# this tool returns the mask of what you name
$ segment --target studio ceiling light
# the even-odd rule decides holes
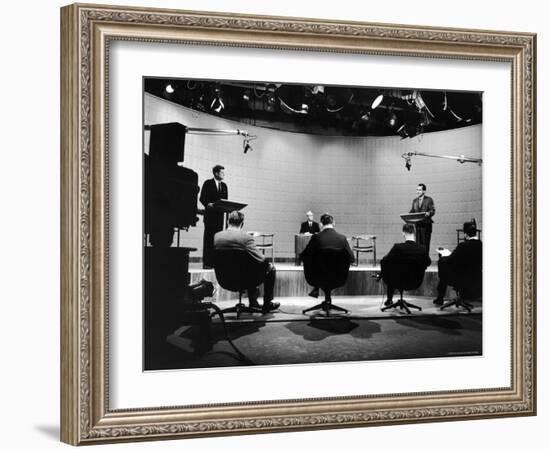
[[[286,84],[270,82],[184,80],[160,78],[145,80],[145,88],[147,92],[186,107],[232,120],[285,130],[323,135],[386,136],[400,135],[404,138],[482,123],[483,99],[480,92],[445,91],[368,87]],[[297,117],[304,117],[296,122]]]

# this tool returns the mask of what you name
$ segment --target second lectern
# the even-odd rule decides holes
[[[413,224],[415,227],[416,242],[421,245],[425,247],[427,252],[429,253],[432,228],[432,223],[429,216],[426,216],[426,212],[418,212],[414,213],[399,214],[400,216],[405,223]]]
[[[401,219],[406,223],[415,224],[422,222],[426,219],[426,216],[424,212],[420,212],[416,213],[410,213],[400,214]]]

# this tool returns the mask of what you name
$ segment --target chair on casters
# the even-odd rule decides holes
[[[461,307],[465,309],[470,313],[474,306],[470,303],[465,301],[465,299],[476,299],[482,297],[482,275],[481,269],[479,266],[477,270],[473,270],[469,274],[458,280],[453,287],[456,292],[456,298],[444,304],[439,309],[443,310],[454,305],[458,308]]]
[[[453,300],[449,301],[440,307],[440,310],[443,310],[454,305],[458,308],[459,307],[461,307],[465,309],[469,312],[473,309],[473,305],[467,302],[461,297],[460,293],[457,289],[456,292],[457,296]]]
[[[236,313],[238,320],[241,313],[263,313],[262,307],[248,306],[242,303],[242,295],[244,291],[255,291],[257,287],[264,282],[265,277],[265,273],[262,266],[249,254],[245,251],[232,249],[224,250],[217,249],[214,255],[214,267],[217,281],[221,287],[229,291],[238,292],[239,296],[239,301],[235,306],[221,310],[224,313]],[[253,302],[257,301],[257,297],[249,298],[249,302]]]
[[[410,308],[417,309],[421,312],[422,308],[403,299],[403,291],[414,290],[420,287],[423,281],[426,267],[420,265],[403,262],[390,265],[391,266],[382,266],[382,277],[388,288],[394,288],[398,290],[400,294],[400,299],[390,305],[384,307],[380,310],[385,311],[394,308],[404,309],[409,314],[411,314]]]
[[[336,311],[349,313],[348,309],[332,304],[331,291],[346,284],[350,266],[349,255],[345,250],[318,250],[318,251],[303,259],[305,277],[308,283],[323,290],[325,297],[324,301],[310,308],[303,310],[303,314],[315,310],[323,310],[329,317],[331,311]]]

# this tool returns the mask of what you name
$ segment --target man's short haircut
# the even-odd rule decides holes
[[[402,228],[402,232],[406,234],[414,234],[415,232],[415,228],[413,224],[409,223],[405,223]]]
[[[313,215],[313,212],[310,210],[306,212],[306,215]]]
[[[228,216],[228,223],[229,225],[239,227],[244,221],[244,215],[242,212],[238,211],[232,211]]]
[[[327,213],[325,213],[320,217],[320,221],[323,226],[330,225],[334,223],[334,219],[333,216]]]
[[[425,184],[421,183],[419,183],[418,186],[422,188],[423,191],[427,191],[425,190],[427,189]]]
[[[220,170],[224,170],[225,168],[224,166],[217,164],[219,165],[215,165],[212,169],[212,173],[215,174],[219,172]]]
[[[476,225],[472,222],[465,222],[463,225],[463,231],[467,236],[472,237],[476,236],[477,232],[477,230]]]

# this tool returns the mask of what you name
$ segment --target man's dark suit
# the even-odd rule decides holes
[[[208,204],[213,203],[219,200],[228,198],[228,189],[226,184],[220,181],[220,189],[217,188],[216,182],[213,178],[205,181],[202,187],[199,200],[201,204],[205,207],[204,220],[203,255],[203,266],[212,267],[213,265],[214,235],[223,229],[224,225],[224,212],[208,206]]]
[[[388,300],[392,299],[396,288],[394,284],[393,274],[396,266],[404,267],[411,270],[417,268],[425,270],[426,267],[430,265],[431,261],[424,246],[418,244],[412,240],[408,240],[403,243],[395,243],[388,254],[381,259],[381,271],[382,279],[387,283],[387,296]]]
[[[299,234],[308,233],[314,234],[320,232],[320,228],[319,223],[318,223],[314,221],[312,222],[306,221],[301,223]]]
[[[266,260],[263,254],[257,249],[254,238],[241,229],[234,229],[230,228],[226,230],[216,233],[214,237],[214,246],[216,250],[241,250],[250,254],[265,271],[264,288],[264,307],[272,301],[276,276],[276,271],[274,266]],[[248,290],[249,301],[252,303],[256,302],[255,286]]]
[[[337,232],[332,228],[326,228],[322,231],[317,233],[312,236],[307,246],[300,255],[300,260],[304,262],[304,270],[308,266],[313,266],[314,256],[316,254],[323,250],[344,250],[348,255],[350,264],[354,263],[354,255],[345,236]],[[323,280],[319,278],[322,274],[313,271],[308,280],[315,288],[310,292],[310,296],[317,297],[318,293],[318,285],[320,285]]]
[[[324,230],[312,236],[308,244],[300,256],[302,260],[306,257],[310,256],[319,250],[345,250],[349,256],[350,264],[354,262],[354,255],[345,236],[336,232],[336,230],[332,228],[325,228]]]
[[[469,239],[460,243],[450,255],[446,257],[442,257],[438,262],[438,271],[439,279],[437,299],[441,301],[444,298],[447,286],[450,285],[457,288],[462,293],[470,292],[470,287],[474,289],[481,288],[482,264],[482,243],[477,239]]]
[[[419,198],[415,198],[412,202],[410,213],[427,212],[430,214],[422,221],[415,224],[416,234],[416,242],[419,244],[424,246],[429,255],[433,219],[431,218],[435,213],[434,202],[432,198],[424,195],[421,204]]]

